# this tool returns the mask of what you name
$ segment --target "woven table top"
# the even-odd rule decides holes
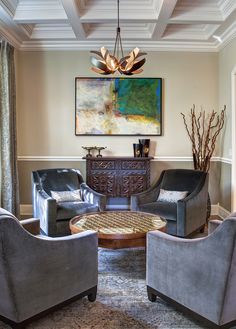
[[[152,214],[140,212],[124,211],[107,211],[109,212],[104,212],[89,214],[85,214],[77,217],[72,220],[73,225],[80,231],[94,230],[102,234],[125,234],[142,233],[146,233],[153,230],[159,230],[165,226],[166,226],[166,221],[162,220],[159,216]]]

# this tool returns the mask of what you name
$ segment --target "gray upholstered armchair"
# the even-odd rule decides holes
[[[185,237],[189,235],[193,232],[199,229],[203,229],[206,222],[207,212],[208,184],[208,174],[202,171],[183,169],[170,169],[162,172],[157,182],[146,191],[131,196],[131,210],[147,212],[156,214],[166,219],[167,221],[167,233],[181,237]],[[187,196],[177,202],[159,201],[157,200],[161,189],[168,191],[187,191]]]
[[[0,249],[0,289],[1,293],[0,304],[0,319],[9,320],[16,323],[20,323],[63,302],[79,297],[88,296],[89,301],[94,301],[96,298],[97,280],[98,276],[97,263],[97,235],[94,231],[89,231],[72,235],[66,237],[54,238],[35,236],[29,233],[22,227],[21,223],[25,224],[32,227],[32,222],[37,220],[18,221],[12,214],[1,208],[0,209],[0,234],[1,238]]]
[[[32,174],[32,196],[34,217],[40,218],[40,226],[43,233],[50,236],[62,236],[70,233],[69,226],[69,220],[77,215],[89,212],[104,211],[106,206],[106,196],[98,193],[91,189],[84,181],[79,170],[61,168],[59,169],[49,169],[33,171]],[[56,202],[58,201],[52,197],[52,191],[72,191],[80,189],[81,200]]]
[[[207,237],[195,239],[185,239],[174,237],[158,231],[148,233],[147,238],[147,280],[148,296],[151,301],[155,301],[157,295],[166,300],[172,302],[174,301],[175,306],[184,306],[184,310],[188,309],[192,315],[198,315],[210,321],[216,325],[221,326],[236,320],[236,212],[223,221],[209,221],[209,234]]]

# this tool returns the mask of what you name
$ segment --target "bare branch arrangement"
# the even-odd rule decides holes
[[[213,110],[208,116],[203,109],[198,114],[195,109],[195,104],[190,113],[190,120],[188,121],[185,114],[181,113],[184,121],[184,124],[191,142],[192,144],[192,152],[194,165],[194,169],[202,170],[208,173],[210,166],[210,161],[212,156],[215,149],[216,143],[217,138],[224,125],[225,117],[226,105],[219,115]]]

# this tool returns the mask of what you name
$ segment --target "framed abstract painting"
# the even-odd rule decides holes
[[[153,135],[158,136],[162,134],[162,78],[83,78],[77,77],[75,80],[75,134],[79,135]]]

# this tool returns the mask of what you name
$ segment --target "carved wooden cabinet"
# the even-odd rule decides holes
[[[100,193],[106,194],[107,196],[114,197],[128,197],[133,194],[141,192],[147,189],[150,185],[150,163],[151,157],[142,158],[126,157],[101,157],[103,158],[87,157],[86,162],[87,183],[91,188]]]

